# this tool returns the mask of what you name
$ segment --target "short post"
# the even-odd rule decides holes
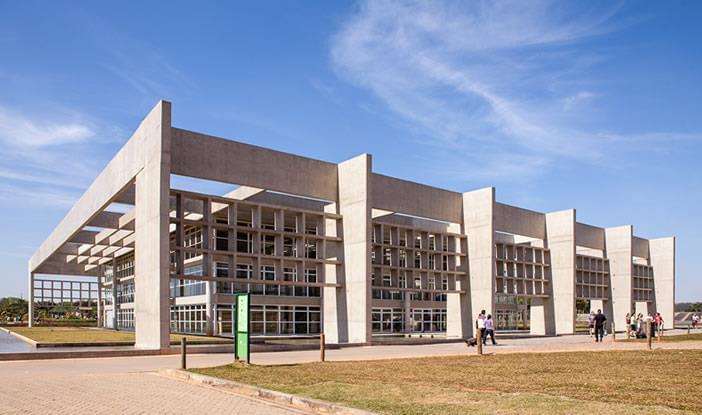
[[[662,333],[663,329],[662,324],[661,322],[658,326],[657,324],[657,341],[660,342],[662,338]]]
[[[647,346],[648,350],[651,350],[652,346],[652,335],[651,331],[652,327],[650,319],[646,321],[647,342]]]
[[[324,333],[321,333],[320,336],[320,361],[323,362],[325,361],[325,337]]]
[[[612,322],[611,325],[612,336],[613,342],[616,341],[616,337],[615,324],[616,323]]]
[[[478,355],[482,355],[483,354],[482,341],[482,329],[477,328],[477,353]]]
[[[690,324],[688,324],[687,330],[687,334],[690,335]]]
[[[186,337],[181,337],[181,367],[182,371],[187,369],[186,358],[187,354],[186,345]]]

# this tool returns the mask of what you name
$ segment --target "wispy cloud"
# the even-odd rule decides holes
[[[71,121],[59,123],[43,120],[45,119],[30,119],[23,115],[4,107],[0,107],[0,143],[5,146],[9,146],[21,148],[37,148],[68,143],[81,142],[93,136],[94,132],[91,127],[85,124]]]
[[[544,170],[557,156],[583,160],[595,160],[603,156],[604,143],[624,136],[596,130],[588,120],[600,95],[587,75],[587,70],[603,58],[590,51],[583,52],[582,44],[617,29],[612,18],[617,12],[616,6],[605,9],[588,9],[566,12],[560,3],[536,0],[527,2],[515,1],[480,2],[392,2],[376,1],[364,3],[333,38],[331,53],[334,66],[339,75],[369,90],[395,114],[405,121],[421,142],[441,148],[450,148],[454,158],[460,158],[472,166],[473,178],[503,177],[515,174],[528,175]],[[667,137],[667,133],[655,133],[648,137]]]
[[[53,112],[42,110],[32,112],[12,109],[0,103],[0,144],[4,150],[0,155],[0,204],[7,206],[17,206],[29,202],[33,205],[53,206],[62,209],[71,205],[88,185],[104,161],[100,151],[106,145],[112,145],[116,134],[120,134],[119,130],[107,126],[81,113],[67,109],[56,107]]]

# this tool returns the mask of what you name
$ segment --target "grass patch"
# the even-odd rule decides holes
[[[133,332],[81,327],[28,327],[6,327],[11,331],[41,343],[94,343],[117,342],[133,343],[135,340],[135,336]],[[216,343],[229,344],[233,340],[215,337],[189,335],[171,334],[171,343],[180,343],[182,337],[186,337],[189,344],[206,343]]]
[[[702,333],[693,333],[695,334],[671,335],[663,335],[660,342],[671,342],[696,341],[702,341]],[[640,339],[630,338],[628,339],[624,338],[620,340],[626,342],[647,342],[646,338]],[[652,343],[657,343],[659,338],[655,337],[652,339]],[[617,341],[619,341],[619,337]]]
[[[489,356],[459,356],[413,359],[316,363],[281,366],[226,366],[191,370],[198,373],[256,385],[266,388],[334,402],[387,414],[544,413],[552,414],[589,413],[621,413],[625,414],[702,412],[702,377],[697,373],[702,361],[702,351],[657,350],[652,352],[644,351],[628,351],[493,355]]]

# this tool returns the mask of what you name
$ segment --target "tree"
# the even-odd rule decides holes
[[[8,297],[0,299],[0,319],[4,320],[18,318],[16,319],[21,319],[24,315],[28,313],[28,304],[26,300],[20,298],[14,297]]]

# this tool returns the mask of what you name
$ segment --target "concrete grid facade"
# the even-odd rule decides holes
[[[374,336],[419,333],[458,338],[472,336],[472,321],[482,308],[493,315],[500,330],[527,330],[536,335],[574,334],[577,300],[588,301],[592,309],[601,308],[619,324],[628,311],[660,312],[668,322],[673,320],[675,281],[675,238],[645,239],[635,236],[631,225],[606,229],[578,222],[575,209],[541,213],[497,202],[494,187],[459,193],[373,173],[372,155],[364,154],[337,164],[302,157],[172,127],[170,102],[159,102],[29,261],[30,316],[34,314],[35,279],[41,275],[95,276],[99,289],[99,326],[135,330],[137,348],[168,348],[170,331],[231,336],[234,292],[252,292],[252,330],[256,336],[314,336],[323,331],[329,343],[367,344]],[[171,174],[239,185],[228,195],[212,195],[171,188]]]

